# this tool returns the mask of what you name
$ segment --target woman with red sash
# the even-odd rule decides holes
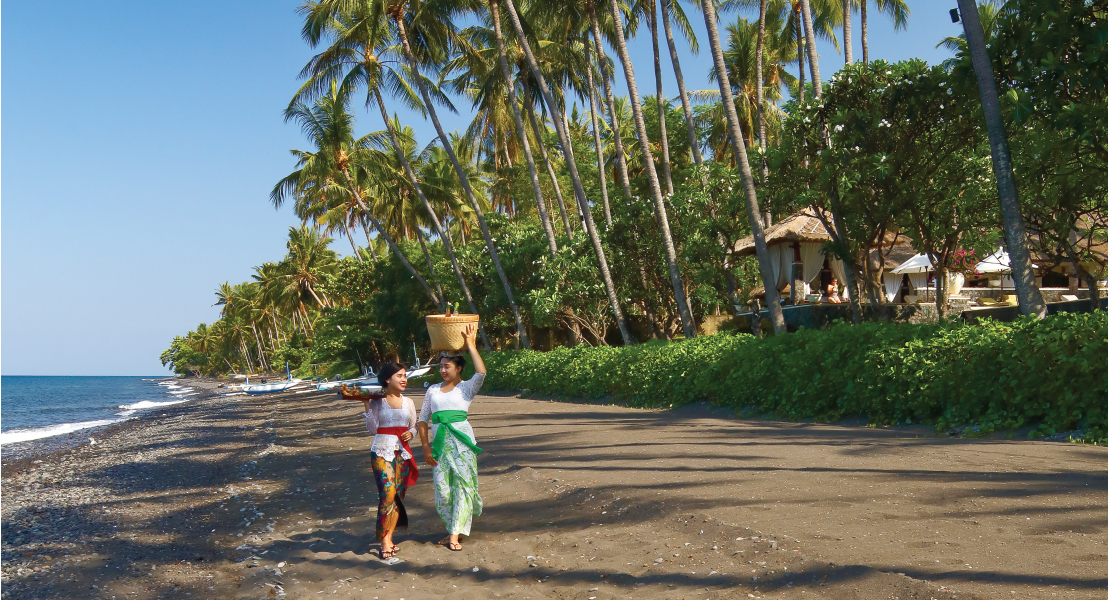
[[[408,518],[402,501],[408,488],[416,483],[418,472],[408,441],[412,439],[416,431],[417,416],[413,402],[402,394],[407,384],[405,368],[397,363],[386,363],[380,367],[378,380],[382,388],[381,394],[363,401],[366,409],[364,414],[368,431],[375,433],[371,448],[371,463],[379,494],[378,515],[375,535],[381,542],[381,559],[388,559],[395,556],[398,548],[392,539],[393,532],[399,527],[408,530]]]

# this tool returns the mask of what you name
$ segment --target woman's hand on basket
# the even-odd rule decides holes
[[[463,328],[462,335],[466,348],[471,349],[476,347],[476,340],[477,326],[474,324],[468,324]]]

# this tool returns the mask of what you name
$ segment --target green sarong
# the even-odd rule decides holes
[[[450,410],[444,410],[433,413],[431,417],[431,423],[439,425],[432,443],[433,456],[437,461],[442,453],[448,429],[453,436],[471,449],[476,454],[483,452],[468,436],[457,429],[451,424],[467,420],[467,415],[466,411]]]
[[[475,455],[481,451],[467,434],[454,427],[452,423],[464,422],[467,414],[463,411],[439,411],[432,414],[432,422],[438,425],[433,445],[433,455],[438,463],[433,472],[433,480],[436,510],[450,534],[470,535],[472,519],[482,513],[483,503],[478,490],[478,470]],[[451,435],[446,435],[449,428]]]

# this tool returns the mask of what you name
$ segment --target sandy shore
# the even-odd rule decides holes
[[[700,406],[665,412],[482,395],[470,415],[484,453],[479,460],[485,510],[461,553],[433,545],[441,535],[427,467],[406,500],[413,528],[399,535],[401,563],[381,563],[373,533],[376,501],[360,404],[325,394],[283,394],[267,397],[207,397],[97,432],[97,444],[80,443],[34,459],[5,451],[2,485],[2,598],[166,598],[555,599],[937,598],[1105,598],[1107,581],[1107,449],[1062,443],[938,438],[921,428],[886,429],[749,420]]]

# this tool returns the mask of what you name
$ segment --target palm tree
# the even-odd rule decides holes
[[[420,73],[420,67],[409,38],[406,17],[414,16],[413,24],[419,31],[421,40],[427,43],[444,42],[451,34],[451,11],[447,9],[439,10],[421,10],[417,15],[410,15],[406,7],[406,0],[400,0],[388,5],[385,11],[395,26],[398,33],[411,76],[416,82],[428,114],[440,140],[461,182],[464,191],[473,208],[493,265],[500,279],[513,315],[522,348],[530,349],[530,342],[516,302],[485,219],[483,211],[474,193],[467,173],[459,161],[449,138],[440,122],[426,82]],[[435,8],[435,5],[422,5],[422,9]],[[324,0],[328,3],[339,3],[343,0]],[[437,47],[429,49],[437,52]]]
[[[596,10],[596,0],[584,0],[590,20],[590,26],[601,77],[603,84],[610,117],[609,125],[612,135],[615,148],[616,165],[618,170],[626,199],[630,199],[632,196],[626,158],[620,129],[615,107],[616,103],[611,86],[612,75],[610,75],[608,67],[609,60],[602,47],[600,24]],[[606,12],[606,25],[609,23]]]
[[[701,0],[715,68],[718,75],[717,79],[730,132],[730,138],[740,171],[746,198],[748,216],[766,295],[767,304],[775,332],[779,334],[787,331],[778,295],[771,290],[776,290],[776,281],[771,278],[771,265],[755,188],[747,156],[739,121],[731,91],[718,31],[714,0]]]
[[[908,16],[910,12],[905,0],[875,0],[879,11],[888,14],[893,21],[895,30],[906,29]],[[862,60],[864,64],[869,63],[867,38],[868,32],[867,7],[870,0],[856,0],[860,8],[861,26],[861,38]]]
[[[992,164],[997,183],[1007,248],[1010,256],[1013,280],[1021,315],[1034,315],[1037,319],[1046,316],[1046,306],[1040,290],[1036,285],[1027,243],[1027,236],[1012,168],[1007,136],[1001,114],[995,78],[987,52],[985,38],[975,2],[971,0],[959,0],[959,13],[962,19],[967,45],[977,80],[993,159]]]
[[[633,67],[628,53],[623,31],[623,25],[617,0],[610,0],[611,11],[614,20],[618,54],[624,70],[629,90],[629,96],[637,131],[655,206],[655,213],[658,220],[673,291],[685,337],[691,340],[696,334],[696,326],[687,299],[677,263],[677,259],[666,210],[658,178],[654,166],[654,161],[639,99]]]
[[[540,218],[542,226],[547,237],[549,251],[552,258],[556,257],[558,249],[553,228],[547,210],[530,144],[517,99],[515,83],[507,56],[497,0],[488,0],[489,10],[492,17],[497,56],[503,81],[503,86],[494,86],[486,83],[478,88],[483,92],[491,92],[499,88],[503,93],[505,102],[510,105],[514,123],[519,136]],[[488,98],[493,93],[483,93],[482,98]]]
[[[695,55],[698,50],[697,40],[680,5],[672,0],[661,0],[661,18],[673,67],[685,118],[690,147],[695,165],[701,166],[703,160],[692,112],[691,103],[687,93],[678,55],[671,28],[671,16],[679,26],[690,45],[691,49]],[[658,94],[661,98],[661,89]]]
[[[660,133],[660,154],[663,176],[666,186],[666,196],[673,195],[673,185],[671,171],[671,164],[665,118],[666,113],[665,100],[663,89],[660,53],[658,40],[659,36],[658,25],[658,9],[655,0],[642,0],[640,4],[645,14],[648,28],[652,41],[653,62],[656,88],[656,96],[658,124]]]
[[[388,90],[393,97],[418,110],[425,109],[390,56],[404,53],[389,39],[387,28],[381,19],[382,6],[376,1],[349,14],[337,11],[327,0],[304,5],[301,11],[305,16],[303,36],[313,48],[328,35],[332,36],[334,44],[312,59],[302,72],[307,81],[296,94],[294,101],[302,96],[316,95],[341,76],[344,91],[365,86],[367,93],[367,105],[377,105],[393,148],[409,182],[425,207],[435,232],[443,242],[471,313],[479,314],[455,253],[449,232],[445,231],[435,210],[427,200],[419,181],[405,155],[399,138],[385,107],[382,89]],[[491,349],[483,324],[479,321],[479,330],[486,350]]]
[[[278,208],[289,195],[299,196],[308,192],[314,196],[317,189],[333,193],[336,187],[344,187],[402,263],[421,284],[436,305],[444,306],[444,300],[438,297],[417,270],[412,266],[383,226],[372,213],[362,198],[362,194],[351,175],[352,156],[357,163],[358,154],[364,154],[368,141],[364,138],[356,141],[353,137],[353,118],[347,110],[348,97],[332,81],[330,93],[320,98],[312,107],[296,101],[285,110],[286,121],[296,121],[301,127],[302,131],[316,146],[316,152],[293,150],[292,154],[298,158],[298,169],[277,183],[271,193],[271,202]]]
[[[547,109],[552,113],[552,121],[559,139],[574,188],[575,196],[579,210],[585,221],[586,229],[597,257],[602,277],[610,305],[625,345],[632,345],[635,341],[631,334],[621,309],[602,244],[595,227],[594,222],[571,149],[570,139],[559,110],[524,32],[520,19],[511,0],[504,0],[516,35],[542,93]]]

